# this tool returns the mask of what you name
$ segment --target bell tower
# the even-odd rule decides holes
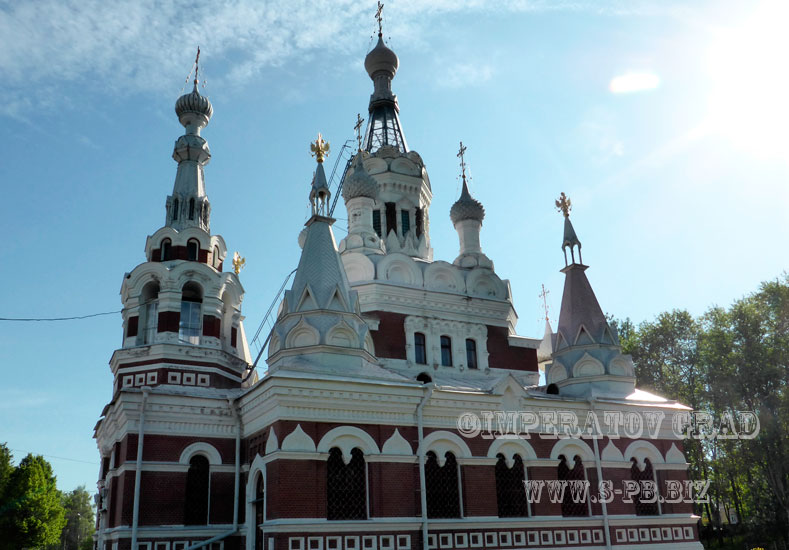
[[[175,141],[173,157],[178,164],[172,194],[167,198],[165,225],[147,238],[145,248],[146,261],[125,275],[121,287],[123,306],[123,346],[113,354],[110,364],[115,377],[114,391],[144,386],[173,385],[227,388],[240,386],[250,358],[242,322],[241,305],[244,292],[237,272],[223,271],[227,250],[224,238],[210,233],[210,203],[206,194],[204,169],[211,157],[207,142],[200,134],[213,116],[213,108],[209,99],[200,94],[198,87],[199,48],[194,68],[193,90],[177,99],[174,110],[186,132]]]

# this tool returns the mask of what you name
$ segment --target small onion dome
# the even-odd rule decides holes
[[[366,56],[364,65],[366,70],[371,79],[377,73],[383,71],[388,73],[392,79],[396,73],[399,66],[399,60],[396,54],[384,44],[383,40],[380,34],[376,45]]]
[[[470,195],[465,179],[464,178],[462,192],[460,198],[451,206],[450,215],[451,221],[455,224],[460,221],[469,219],[478,221],[481,223],[484,218],[485,213],[484,208],[480,202],[476,200]]]
[[[358,152],[354,160],[352,174],[343,182],[342,195],[345,201],[360,197],[365,197],[375,199],[378,197],[379,191],[378,185],[375,179],[367,173],[364,167],[361,152]]]
[[[201,95],[198,90],[195,83],[193,91],[178,98],[175,105],[175,111],[181,123],[185,126],[192,122],[197,114],[197,118],[204,118],[205,121],[203,125],[207,124],[213,113],[213,108],[208,98]]]

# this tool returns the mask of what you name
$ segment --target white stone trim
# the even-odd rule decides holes
[[[355,426],[339,426],[328,431],[321,439],[317,446],[318,453],[328,453],[332,447],[338,447],[342,452],[344,457],[350,459],[350,454],[352,449],[357,447],[364,453],[365,458],[369,455],[381,453],[374,439],[366,432]]]
[[[196,442],[187,446],[182,452],[179,459],[179,463],[188,466],[193,455],[200,454],[207,458],[211,466],[220,465],[222,464],[221,456],[218,450],[211,444],[204,442]]]
[[[553,460],[559,460],[559,455],[564,455],[571,464],[575,455],[579,455],[585,464],[592,464],[596,462],[594,453],[587,443],[580,439],[575,438],[571,439],[561,439],[554,445],[549,456]]]

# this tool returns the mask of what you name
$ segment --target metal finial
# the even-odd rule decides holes
[[[322,163],[325,157],[329,155],[330,146],[329,142],[323,140],[322,135],[318,132],[318,137],[316,141],[310,144],[311,153],[316,159],[318,163]]]
[[[542,298],[544,307],[545,316],[545,320],[548,322],[549,318],[548,312],[549,310],[547,302],[547,295],[548,295],[550,291],[545,289],[545,287],[543,283],[541,286],[542,290],[539,296]]]
[[[200,48],[198,44],[197,51],[197,52],[195,60],[195,68],[194,85],[194,89],[197,90],[199,81],[198,78],[199,64]]]
[[[361,144],[362,140],[361,133],[361,128],[364,121],[361,117],[359,113],[357,113],[357,121],[355,126],[353,127],[356,132],[357,142],[358,146],[358,150],[361,151]]]
[[[238,275],[245,266],[245,258],[241,257],[238,251],[235,251],[232,262],[235,274]]]
[[[555,205],[558,211],[562,212],[565,218],[569,218],[569,215],[572,208],[571,201],[565,194],[563,191],[555,202]]]
[[[384,5],[380,0],[377,3],[377,10],[375,16],[376,21],[377,19],[378,27],[378,36],[381,37],[382,35],[382,12]]]
[[[466,166],[464,158],[465,151],[467,150],[467,147],[463,145],[462,141],[460,141],[459,151],[456,157],[460,158],[461,173],[463,181],[465,182],[466,178],[465,172]]]

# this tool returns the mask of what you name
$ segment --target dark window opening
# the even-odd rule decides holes
[[[466,354],[467,364],[468,368],[474,369],[478,369],[477,359],[477,355],[476,344],[475,340],[471,339],[466,339]]]
[[[210,473],[208,460],[205,456],[197,455],[191,458],[187,478],[185,497],[184,525],[204,525],[208,524],[209,495],[209,479]]]
[[[415,213],[415,222],[416,238],[420,238],[424,231],[424,221],[423,216],[424,218],[423,210],[417,206]]]
[[[395,203],[387,202],[385,204],[386,226],[386,235],[388,236],[389,232],[393,231],[397,234],[396,206]]]
[[[362,451],[355,447],[351,452],[351,459],[347,465],[344,462],[341,449],[335,447],[330,450],[327,465],[327,520],[340,520],[367,519],[366,486],[366,468]]]
[[[564,493],[561,509],[563,516],[568,517],[589,516],[589,511],[587,502],[588,492],[585,492],[582,484],[586,479],[583,464],[580,456],[576,455],[574,458],[574,463],[572,468],[568,465],[568,461],[564,455],[560,455],[561,462],[558,467],[558,481],[566,480],[568,483]]]
[[[519,455],[514,456],[512,468],[507,467],[505,456],[499,453],[495,469],[497,501],[499,517],[528,517],[528,508],[525,487],[525,472],[523,463]]]
[[[199,243],[195,240],[189,240],[187,244],[187,259],[191,261],[198,261]]]
[[[195,202],[194,198],[190,198],[189,207],[189,219],[192,220],[194,219]]]
[[[405,210],[401,210],[401,222],[402,234],[405,238],[410,229],[410,211],[403,209]]]
[[[382,236],[381,219],[381,214],[380,210],[376,209],[377,210],[373,210],[372,215],[373,223],[373,227],[377,235],[380,237]]]
[[[653,502],[645,502],[646,499],[642,498],[644,490],[644,482],[655,482],[653,467],[648,457],[644,459],[645,466],[643,472],[638,466],[636,458],[631,458],[632,463],[631,470],[631,479],[639,483],[639,492],[634,502],[636,515],[659,515],[659,510],[657,501]],[[657,486],[654,486],[655,491],[657,494]]]
[[[443,466],[439,466],[437,456],[433,451],[429,451],[426,456],[425,471],[427,514],[429,518],[461,518],[458,477],[458,467],[455,457],[450,451],[445,454],[445,462]]]
[[[546,389],[546,393],[550,395],[559,395],[559,389],[557,385],[553,383],[548,385]]]
[[[265,498],[263,477],[262,474],[258,474],[255,492],[255,498],[253,502],[255,518],[254,535],[254,550],[263,550],[263,536],[260,531],[259,526],[264,523],[264,506]]]
[[[427,384],[432,382],[432,377],[428,374],[423,372],[419,374],[416,378],[416,380],[424,384]]]
[[[179,201],[177,198],[173,200],[172,211],[172,220],[174,221],[178,220],[179,206]]]
[[[171,248],[171,243],[170,239],[164,239],[161,244],[160,249],[160,261],[167,261],[172,259],[171,257],[172,253]]]
[[[451,342],[451,338],[447,336],[440,336],[441,356],[441,362],[442,366],[452,366],[452,357]]]
[[[424,334],[418,332],[414,334],[415,362],[419,364],[427,364],[426,353],[426,339]]]

